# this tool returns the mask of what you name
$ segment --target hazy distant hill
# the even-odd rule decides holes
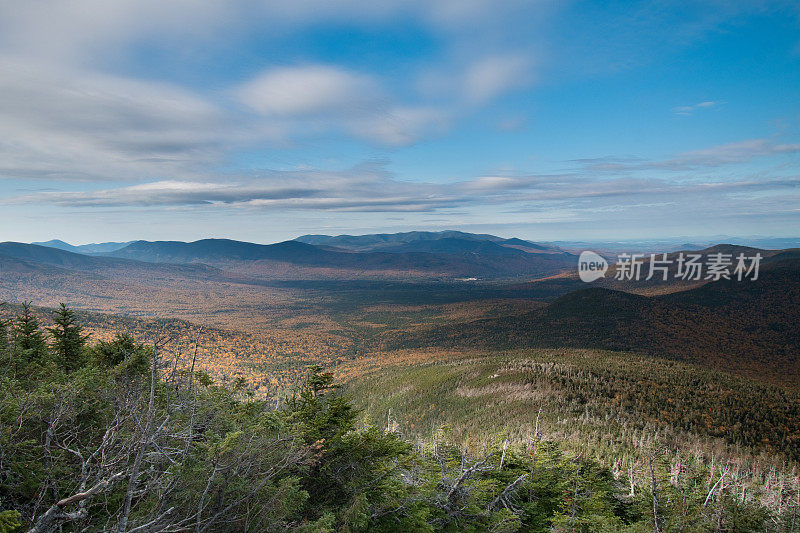
[[[83,245],[72,245],[57,239],[44,242],[34,242],[30,244],[49,247],[77,253],[92,254],[106,253],[114,251],[126,246],[133,241],[121,242],[112,242],[94,243]]]
[[[516,247],[532,253],[543,252],[559,253],[563,251],[555,246],[542,244],[515,238],[507,239],[487,234],[476,234],[451,230],[437,232],[419,231],[389,234],[347,235],[332,236],[324,235],[304,235],[294,240],[310,244],[334,247],[357,251],[387,251],[391,252],[422,251],[439,251],[448,253],[473,251],[477,243],[490,243],[500,247]]]
[[[316,256],[328,253],[313,246],[293,241],[288,241],[270,245],[265,245],[226,239],[205,239],[192,242],[172,241],[135,241],[120,249],[103,255],[114,257],[133,259],[141,261],[175,263],[208,262],[234,260],[248,261],[269,259],[279,261],[296,261],[309,260]]]
[[[55,247],[14,242],[1,242],[0,247],[0,254],[31,262],[83,270],[89,270],[95,268],[121,266],[121,261],[116,259],[91,256]]]
[[[592,250],[596,252],[618,253],[623,252],[637,253],[642,252],[670,252],[684,250],[699,250],[707,248],[719,243],[728,243],[739,246],[753,247],[761,249],[777,250],[800,247],[800,237],[784,237],[780,238],[766,237],[753,237],[745,238],[722,235],[699,238],[692,238],[684,237],[669,239],[630,240],[614,241],[552,241],[545,244],[559,247],[572,252],[579,252],[585,250]]]
[[[58,267],[60,273],[89,273],[106,277],[118,278],[136,276],[147,280],[148,276],[177,276],[204,279],[218,279],[228,277],[219,270],[210,266],[201,264],[189,265],[167,264],[158,264],[130,259],[96,255],[89,255],[43,246],[14,242],[0,242],[0,274],[9,272],[9,267],[12,262],[24,262],[27,271],[32,272],[37,271],[44,276],[54,267]]]
[[[394,245],[389,245],[378,248],[380,251],[393,253],[414,252],[444,253],[451,254],[477,254],[501,256],[522,256],[532,253],[542,253],[543,250],[532,248],[537,245],[532,243],[518,244],[511,246],[491,241],[483,241],[455,238],[444,238],[433,240],[420,240]],[[552,253],[559,253],[563,256],[570,255],[559,252]]]
[[[269,293],[261,288],[262,282],[203,264],[152,263],[128,259],[80,254],[54,248],[21,243],[3,242],[0,246],[0,302],[18,302],[29,301],[50,306],[65,302],[80,308],[123,313],[174,316],[181,313],[202,314],[208,316],[208,300],[215,298],[216,303],[230,295],[231,300],[241,299],[243,293]],[[220,308],[228,305],[217,303]]]
[[[3,253],[3,243],[0,243],[0,280],[7,281],[33,275],[44,276],[48,276],[55,280],[62,277],[65,279],[73,272],[71,270],[46,263],[42,263],[31,260],[25,260],[14,256]]]

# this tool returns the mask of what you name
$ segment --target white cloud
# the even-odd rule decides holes
[[[70,181],[126,181],[184,179],[210,174],[228,155],[255,145],[276,147],[289,140],[344,134],[380,145],[404,145],[443,131],[450,117],[432,107],[386,103],[390,96],[380,96],[379,84],[371,78],[328,66],[274,69],[232,92],[246,98],[265,115],[241,114],[224,104],[172,84],[105,75],[88,70],[56,66],[52,64],[0,57],[0,179],[40,179]]]
[[[416,80],[416,90],[427,98],[438,99],[446,99],[453,107],[472,108],[473,106],[489,104],[498,97],[513,91],[527,88],[535,82],[537,65],[532,53],[507,52],[484,56],[477,59],[471,57],[465,61],[460,61],[455,65],[438,65],[434,68],[430,68],[420,73]]]
[[[432,106],[400,104],[382,87],[377,79],[330,65],[307,65],[294,67],[282,67],[268,70],[235,90],[236,97],[247,106],[265,116],[280,119],[286,128],[300,135],[313,129],[319,132],[343,132],[351,136],[381,145],[396,146],[408,145],[426,136],[443,132],[449,124],[451,114]]]
[[[378,96],[376,84],[370,77],[327,65],[308,65],[292,67],[280,67],[264,72],[238,89],[236,94],[243,103],[258,112],[267,115],[298,115],[316,113],[339,113],[352,112],[361,106],[370,105]]]
[[[383,111],[364,115],[351,120],[348,127],[354,136],[393,146],[408,145],[423,137],[440,133],[446,130],[452,117],[448,113],[432,107],[399,106]]]
[[[463,82],[463,88],[466,99],[472,103],[483,103],[512,90],[524,87],[532,82],[532,70],[533,64],[530,58],[522,54],[504,54],[480,59],[469,66],[464,75]]]
[[[464,186],[467,190],[484,191],[492,191],[530,188],[531,180],[517,177],[503,176],[485,176],[476,178],[464,184]]]

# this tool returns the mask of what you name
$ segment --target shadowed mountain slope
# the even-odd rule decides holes
[[[13,242],[1,242],[0,247],[0,257],[12,258],[24,261],[32,268],[43,265],[59,267],[68,270],[106,274],[119,274],[132,271],[168,273],[182,275],[218,277],[222,274],[218,269],[205,265],[156,264],[138,260],[105,256],[87,255],[44,246]],[[0,258],[0,267],[4,266]]]
[[[411,336],[399,335],[395,343],[402,346],[553,347],[598,348],[641,352],[695,362],[748,375],[766,376],[773,381],[800,386],[800,330],[793,325],[800,324],[800,259],[795,259],[793,250],[779,257],[765,262],[757,280],[720,280],[692,289],[662,296],[648,297],[600,287],[590,287],[561,296],[544,308],[516,316],[496,318],[437,328]]]

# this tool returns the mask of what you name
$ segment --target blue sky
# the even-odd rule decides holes
[[[608,2],[451,0],[433,1],[233,1],[77,0],[70,2],[3,3],[0,7],[0,228],[0,240],[32,241],[59,238],[75,243],[113,240],[224,237],[268,243],[307,233],[363,233],[417,229],[458,229],[540,240],[622,239],[720,235],[798,236],[800,225],[800,15],[796,2]]]

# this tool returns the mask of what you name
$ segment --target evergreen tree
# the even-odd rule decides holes
[[[107,368],[116,368],[119,372],[137,375],[144,375],[149,374],[152,354],[150,348],[136,342],[134,338],[127,334],[117,334],[112,341],[99,341],[88,351],[96,365]]]
[[[13,332],[14,343],[16,348],[21,352],[24,359],[28,362],[44,358],[47,353],[47,346],[37,318],[31,313],[31,302],[24,302],[22,305],[22,313],[16,317]]]
[[[83,327],[75,323],[75,316],[74,312],[61,303],[59,308],[56,312],[55,321],[55,326],[48,329],[53,339],[51,346],[53,351],[62,367],[68,372],[74,371],[84,365],[84,347],[86,342],[87,336],[82,334]]]
[[[0,533],[12,533],[18,529],[21,525],[19,511],[7,510],[5,511],[0,511]]]
[[[8,348],[8,343],[9,345],[7,334],[7,328],[10,324],[9,320],[0,319],[0,356],[4,355]],[[4,306],[5,302],[0,303],[0,308]]]

